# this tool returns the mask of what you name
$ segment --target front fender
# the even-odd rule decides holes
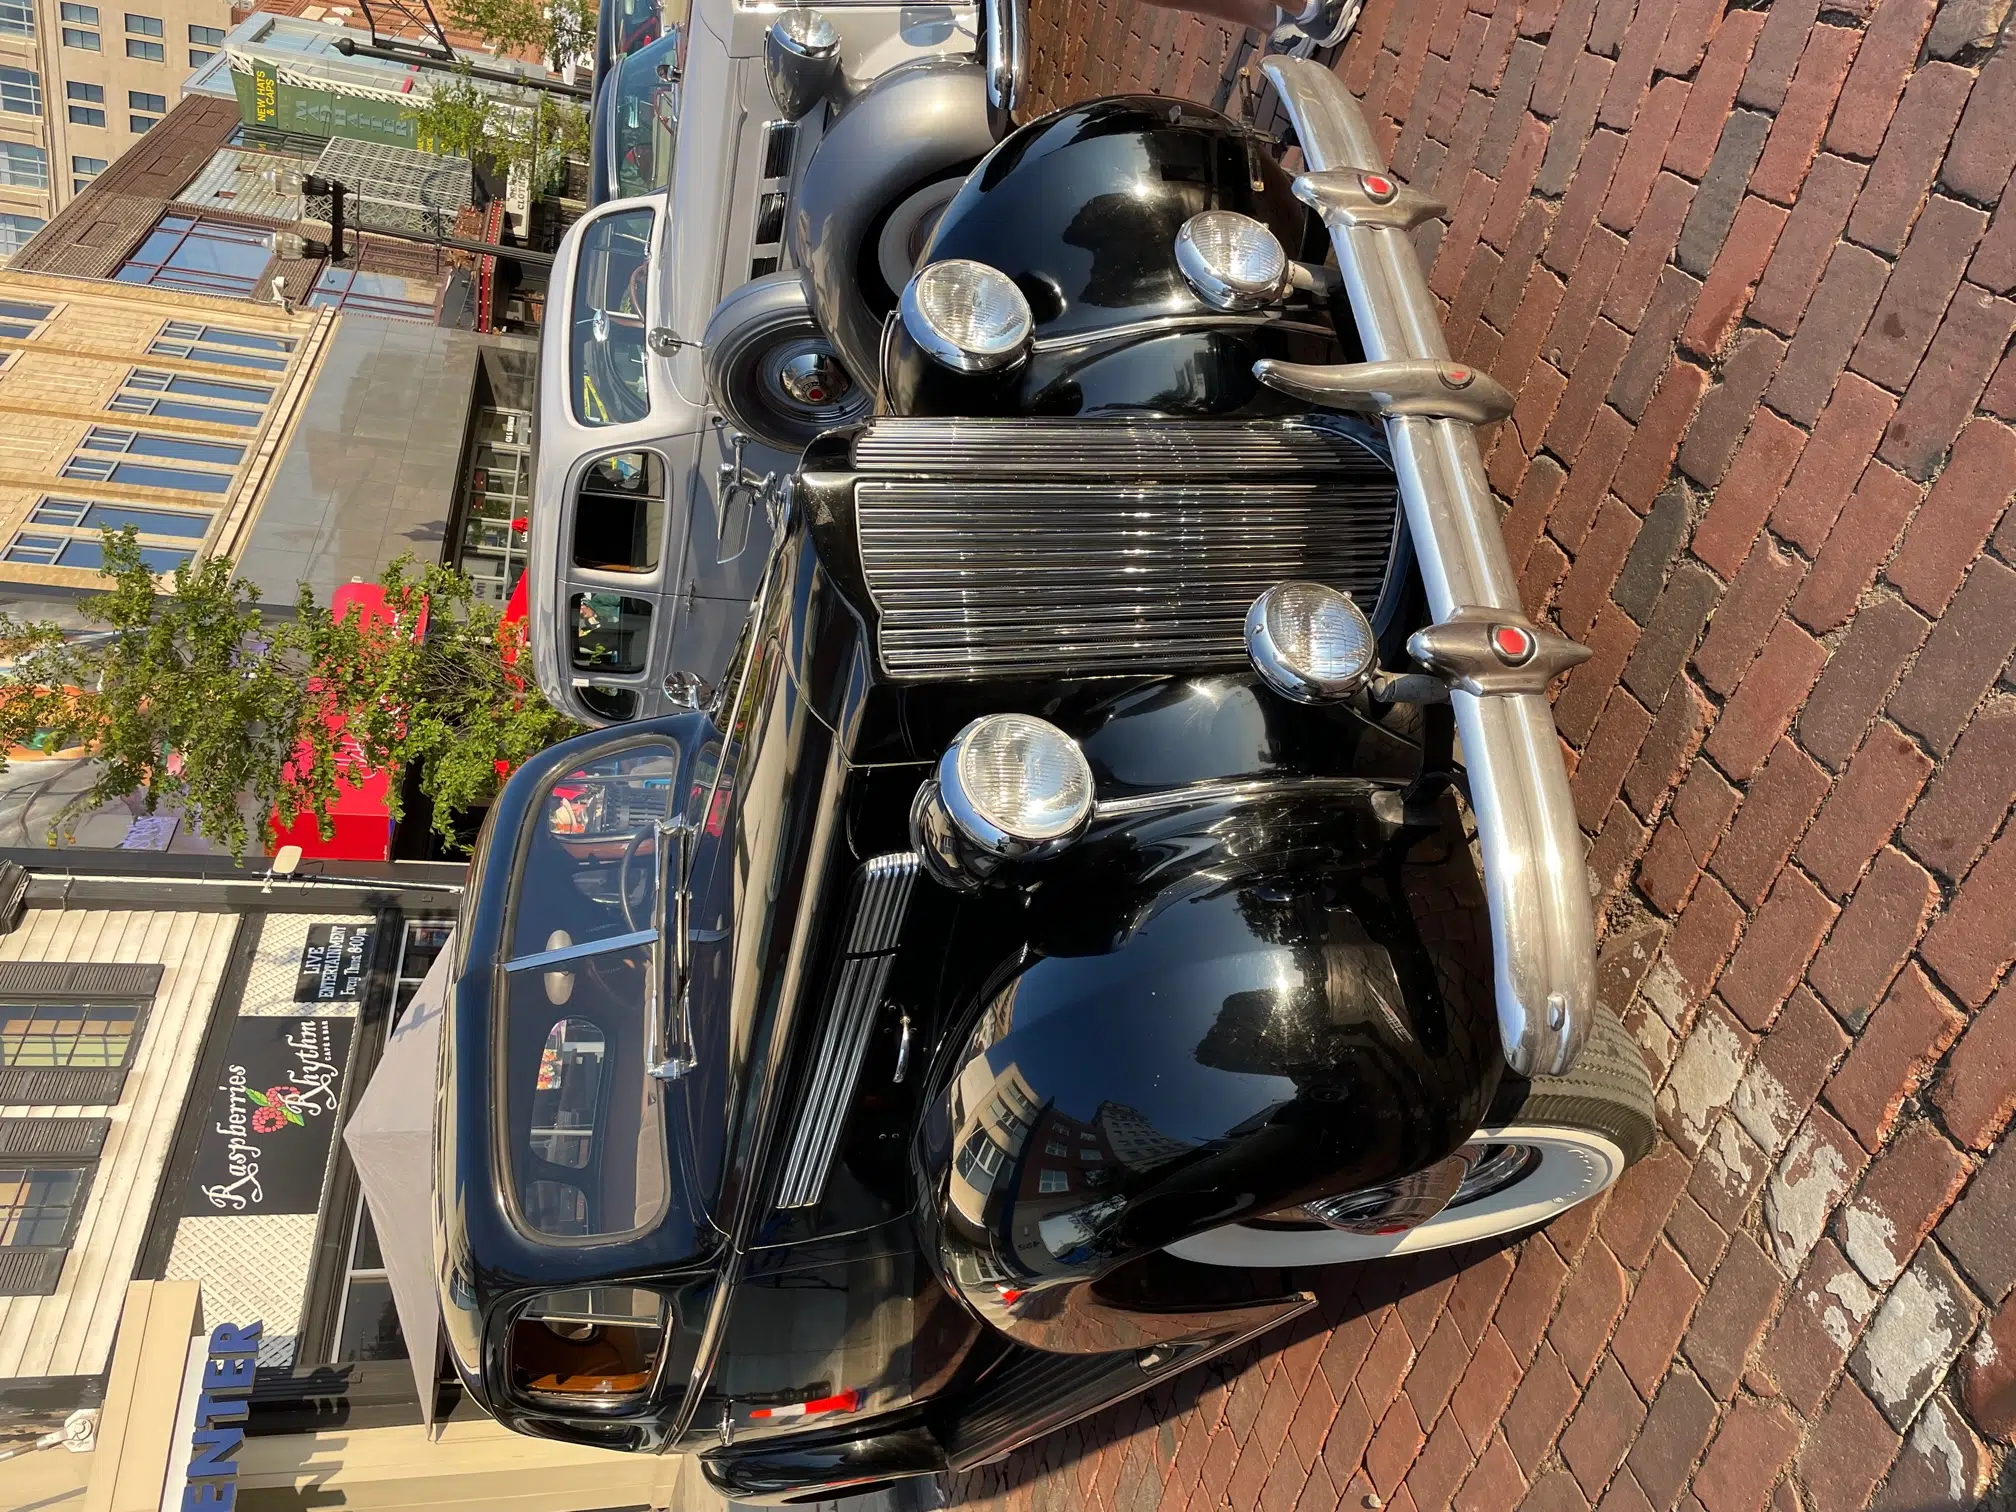
[[[1083,1349],[1074,1339],[1110,1340],[1118,1312],[1138,1343],[1184,1336],[1184,1315],[1127,1309],[1097,1284],[1130,1262],[1206,1229],[1382,1182],[1448,1156],[1472,1136],[1500,1077],[1483,896],[1451,800],[1435,832],[1387,828],[1367,784],[1322,795],[1212,803],[1123,822],[1089,836],[1059,875],[1031,892],[1029,959],[991,990],[943,1080],[917,1148],[929,1242],[944,1281],[992,1324],[1034,1348]]]
[[[805,173],[788,232],[792,262],[803,269],[812,310],[850,372],[866,383],[876,372],[881,320],[860,292],[859,265],[865,240],[877,217],[901,194],[984,154],[996,144],[989,116],[985,69],[971,59],[932,59],[895,68],[864,89],[826,131]]]

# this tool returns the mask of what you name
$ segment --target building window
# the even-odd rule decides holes
[[[110,483],[141,488],[159,488],[203,493],[222,494],[229,490],[230,474],[167,466],[151,463],[116,463],[102,456],[79,456],[64,465],[60,475],[65,478],[86,482]]]
[[[144,134],[150,130],[159,123],[159,118],[155,117],[139,115],[129,115],[129,129],[135,134]]]
[[[1068,1172],[1047,1169],[1039,1172],[1039,1183],[1038,1190],[1040,1194],[1049,1194],[1067,1192],[1070,1188]]]
[[[89,156],[72,155],[71,160],[72,173],[83,179],[87,179],[103,172],[108,165],[108,160]]]
[[[125,43],[125,53],[129,58],[153,62],[165,62],[165,47],[161,43],[128,38]]]
[[[84,450],[190,461],[235,468],[245,455],[243,446],[193,440],[183,437],[150,433],[121,428],[92,427],[81,444]]]
[[[190,24],[187,29],[188,39],[191,43],[213,48],[220,47],[226,35],[223,28]]]
[[[0,257],[10,257],[21,250],[46,223],[42,218],[17,214],[0,214]]]
[[[101,85],[71,81],[65,85],[66,99],[101,105],[104,101],[104,90]]]
[[[157,38],[164,36],[163,22],[157,18],[131,13],[125,13],[125,29],[128,34]]]
[[[306,300],[307,304],[396,319],[430,322],[435,318],[435,293],[425,284],[393,275],[359,271],[350,267],[326,266]]]
[[[121,281],[250,298],[273,255],[272,233],[171,212],[166,216],[114,276]]]
[[[168,106],[164,95],[129,89],[128,94],[129,109],[151,112],[157,114],[165,113]]]
[[[157,537],[202,539],[215,516],[207,511],[181,511],[105,502],[45,497],[36,505],[30,517],[32,524],[85,530],[96,536],[105,529],[120,530],[133,527],[143,537]]]
[[[31,338],[51,315],[55,307],[0,300],[0,337],[24,340]]]
[[[0,1066],[119,1068],[128,1064],[143,1007],[139,1003],[0,1007]]]
[[[63,27],[61,30],[62,42],[64,46],[97,52],[101,51],[101,40],[98,33],[73,27]]]
[[[284,373],[295,343],[293,339],[235,330],[226,327],[172,321],[165,324],[160,337],[147,348],[150,354]]]
[[[189,67],[194,68],[204,66],[217,56],[214,51],[192,48],[188,50]]]
[[[42,97],[39,76],[33,71],[10,67],[0,67],[0,110],[13,113],[40,115],[42,107]]]
[[[58,566],[96,571],[104,565],[102,538],[69,537],[25,531],[16,536],[3,553],[5,561],[27,565]],[[139,548],[143,563],[155,574],[169,573],[193,560],[192,550],[143,545]],[[121,478],[144,486],[175,487],[180,485],[170,482],[147,483],[141,480]]]
[[[87,126],[103,127],[106,121],[105,112],[100,108],[70,105],[67,109],[68,120],[71,124]]]
[[[73,3],[69,0],[65,0],[60,6],[60,19],[65,22],[97,27],[100,23],[100,13],[96,6]]]
[[[157,403],[185,399],[220,401],[213,413],[176,415],[177,418],[211,419],[227,413],[235,418],[219,422],[251,426],[258,422],[258,409],[241,410],[234,407],[248,404],[262,408],[271,401],[273,389],[262,385],[233,383],[181,375],[157,370],[135,369],[130,372],[119,394],[109,407],[133,413],[176,414],[170,407],[143,409],[119,402],[127,399]]]
[[[48,188],[48,168],[46,151],[33,144],[0,142],[0,184],[43,190]]]
[[[84,1165],[16,1165],[0,1165],[0,1248],[61,1248],[67,1245],[81,1207],[91,1167]]]
[[[0,34],[31,37],[35,35],[34,13],[32,0],[0,0]]]

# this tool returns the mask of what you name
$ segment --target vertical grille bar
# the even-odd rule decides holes
[[[801,1111],[793,1130],[780,1184],[778,1207],[785,1210],[815,1207],[824,1195],[873,1028],[876,1010],[893,963],[902,925],[920,863],[914,851],[873,857],[856,869],[841,955],[820,1032]]]

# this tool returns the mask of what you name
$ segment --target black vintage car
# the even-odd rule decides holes
[[[1510,408],[1494,382],[1448,359],[1408,233],[1438,208],[1386,177],[1350,97],[1314,65],[1269,61],[1308,167],[1293,180],[1245,126],[1187,103],[1125,98],[1070,108],[1009,135],[953,199],[878,346],[862,351],[838,290],[818,286],[817,224],[798,226],[820,317],[852,371],[879,374],[878,414],[814,442],[775,506],[776,545],[728,679],[705,709],[583,736],[528,763],[494,806],[471,879],[442,1060],[436,1251],[451,1354],[469,1392],[521,1431],[631,1450],[699,1452],[714,1484],[741,1500],[793,1501],[982,1462],[1278,1325],[1313,1305],[1296,1272],[1518,1231],[1604,1190],[1652,1140],[1650,1088],[1637,1050],[1596,1002],[1588,877],[1544,690],[1584,653],[1521,613],[1473,432]]]

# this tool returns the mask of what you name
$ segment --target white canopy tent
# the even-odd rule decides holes
[[[434,1122],[440,1098],[438,1061],[455,941],[452,934],[390,1034],[382,1059],[351,1116],[343,1135],[368,1203],[419,1394],[424,1425],[432,1430],[441,1344],[441,1323],[432,1249],[432,1183],[434,1160]]]

